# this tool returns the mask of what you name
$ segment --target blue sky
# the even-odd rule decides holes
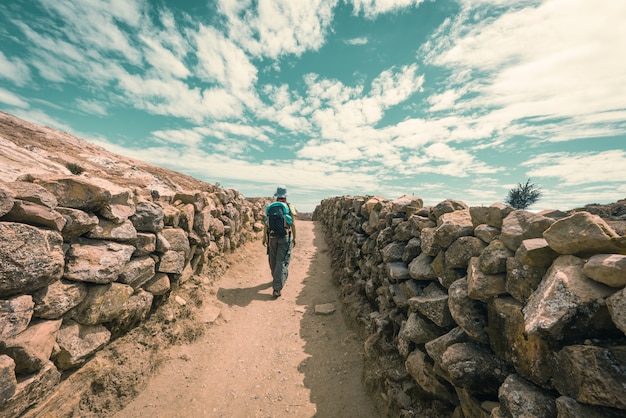
[[[505,200],[508,190],[529,179],[541,187],[545,196],[531,209],[556,208],[566,210],[589,203],[609,203],[626,196],[626,1],[616,0],[202,0],[169,1],[125,0],[34,0],[0,3],[0,109],[24,119],[66,131],[120,154],[176,170],[239,191],[250,197],[272,195],[279,183],[287,186],[290,199],[300,211],[310,211],[328,196],[378,194],[391,198],[413,193],[432,206],[450,197],[477,206]]]

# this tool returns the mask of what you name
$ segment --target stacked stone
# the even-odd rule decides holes
[[[485,207],[469,207],[461,201],[447,200],[433,207],[424,207],[421,198],[407,195],[393,201],[379,197],[339,197],[322,200],[313,217],[323,223],[332,250],[335,274],[342,289],[346,310],[369,334],[364,346],[366,366],[365,379],[389,416],[472,417],[624,417],[626,413],[626,237],[620,236],[602,219],[583,211],[571,215],[557,211],[535,213],[515,209],[498,203]]]
[[[127,332],[149,316],[157,298],[167,298],[172,286],[182,284],[192,275],[198,273],[214,258],[259,237],[265,201],[249,201],[236,191],[215,188],[212,192],[173,192],[166,197],[158,193],[122,188],[105,180],[80,176],[36,176],[28,175],[14,182],[0,184],[0,416],[18,416],[31,405],[44,399],[58,384],[63,371],[77,369],[112,339]]]

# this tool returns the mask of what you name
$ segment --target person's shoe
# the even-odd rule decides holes
[[[281,296],[281,292],[280,290],[276,290],[276,288],[273,292],[273,296],[275,297],[279,297]]]

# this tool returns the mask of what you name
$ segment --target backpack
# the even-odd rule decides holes
[[[280,237],[287,235],[287,230],[292,222],[287,205],[281,202],[273,202],[267,209],[267,215],[268,231],[271,236]]]

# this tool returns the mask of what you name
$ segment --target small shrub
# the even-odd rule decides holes
[[[73,163],[67,163],[66,166],[71,173],[75,175],[78,175],[84,172],[85,171],[84,168],[77,164]]]
[[[504,202],[516,209],[522,210],[527,208],[537,201],[542,195],[541,189],[538,185],[531,183],[529,178],[525,184],[518,183],[517,188],[510,189]]]

